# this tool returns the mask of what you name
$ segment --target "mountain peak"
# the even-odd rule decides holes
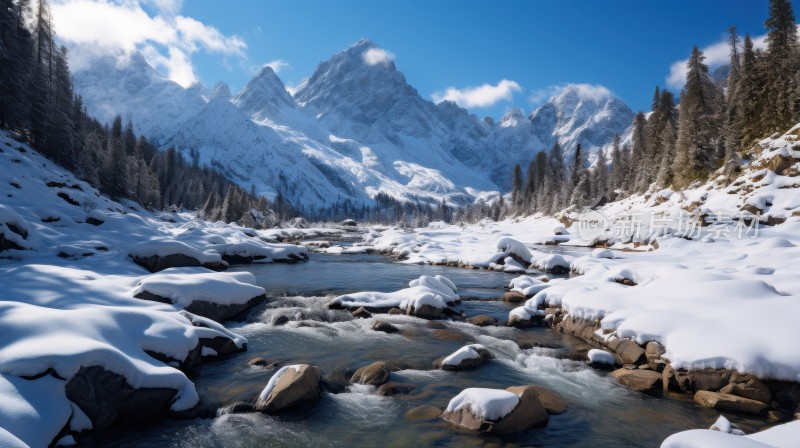
[[[270,66],[265,65],[256,76],[249,81],[242,90],[236,96],[233,101],[241,110],[250,116],[260,118],[273,117],[280,114],[281,110],[294,107],[294,103],[283,83]]]
[[[623,134],[632,121],[633,113],[627,105],[604,86],[588,84],[567,84],[554,96],[549,99],[529,116],[536,134],[542,136],[543,143],[549,147],[558,141],[568,154],[580,143],[585,150],[592,153],[614,139],[614,135]]]
[[[499,126],[504,127],[512,127],[517,126],[520,124],[528,124],[530,123],[524,113],[521,109],[515,107],[510,110],[504,114],[500,122]]]

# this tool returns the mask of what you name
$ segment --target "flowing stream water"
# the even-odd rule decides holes
[[[145,425],[94,432],[85,441],[84,446],[122,447],[126,446],[203,448],[208,447],[337,446],[344,447],[375,446],[407,447],[415,446],[468,447],[509,446],[654,447],[675,431],[709,427],[719,415],[689,401],[645,396],[625,389],[605,372],[593,370],[582,361],[589,346],[572,337],[547,328],[517,329],[499,326],[482,328],[464,322],[438,321],[442,326],[409,316],[375,315],[401,329],[401,333],[387,334],[370,330],[373,319],[353,319],[347,311],[327,310],[329,295],[365,290],[394,291],[421,275],[443,274],[457,285],[464,301],[457,308],[472,316],[485,313],[504,321],[512,306],[498,300],[513,274],[438,266],[403,265],[381,255],[313,255],[308,263],[253,265],[231,269],[251,271],[273,299],[253,313],[247,322],[228,326],[249,338],[248,351],[203,365],[190,372],[205,408],[217,409],[238,401],[252,401],[277,369],[248,365],[248,361],[256,356],[286,364],[307,363],[319,366],[330,383],[342,385],[339,393],[324,392],[321,401],[304,409],[275,416],[259,414],[226,414],[215,418],[171,419]],[[459,432],[436,417],[452,397],[467,387],[503,388],[525,384],[537,384],[554,390],[569,403],[566,413],[551,416],[547,426],[504,438]],[[414,385],[411,394],[386,397],[377,395],[373,386],[346,386],[348,375],[358,367],[382,360],[402,367],[389,380]],[[455,372],[431,370],[432,361],[474,341],[487,346],[495,358],[474,370]],[[291,321],[281,326],[272,325],[274,317],[285,314]],[[736,421],[747,429],[748,421]]]

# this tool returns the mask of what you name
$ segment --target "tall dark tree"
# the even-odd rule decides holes
[[[633,179],[632,186],[635,191],[643,191],[647,185],[647,178],[646,174],[642,172],[642,167],[646,164],[648,153],[648,148],[647,133],[646,129],[647,125],[647,120],[643,112],[638,112],[634,117],[633,121],[632,140],[632,170],[631,175]]]
[[[582,170],[584,169],[583,161],[583,157],[581,143],[578,143],[576,147],[573,163],[570,175],[572,187],[573,188],[578,184]]]
[[[693,181],[705,179],[715,166],[715,158],[720,144],[721,130],[721,119],[723,101],[721,89],[708,76],[708,66],[704,64],[705,55],[695,46],[688,63],[687,80],[680,102],[681,106],[678,137],[676,144],[676,154],[673,168],[676,186],[684,187]]]
[[[512,197],[512,202],[513,206],[517,206],[522,196],[523,181],[522,174],[522,170],[520,165],[516,164],[513,171],[512,180],[512,189],[511,193]]]
[[[770,109],[770,114],[766,117],[770,132],[781,132],[797,122],[798,118],[794,110],[794,103],[797,90],[797,73],[800,68],[800,49],[798,49],[798,40],[797,25],[790,0],[770,0],[769,16],[764,23],[768,31],[767,37],[766,66],[768,79],[765,92]]]
[[[741,55],[739,49],[740,42],[735,27],[731,26],[729,30],[730,60],[730,69],[727,80],[727,96],[726,101],[727,107],[725,121],[725,148],[726,152],[725,163],[728,170],[732,169],[732,166],[738,164],[738,151],[740,150],[742,138],[742,132],[741,128],[736,126],[736,119],[738,107],[740,102],[739,95],[739,86],[741,75]]]

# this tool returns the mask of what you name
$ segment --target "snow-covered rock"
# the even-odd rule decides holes
[[[612,366],[616,364],[616,360],[613,354],[603,350],[597,349],[592,349],[587,353],[587,357],[590,364],[601,365],[605,365]]]
[[[248,272],[226,273],[213,272],[203,268],[171,268],[143,278],[136,286],[131,295],[137,298],[175,304],[188,311],[220,322],[235,318],[266,298],[264,289],[254,285],[255,277]]]
[[[469,388],[464,390],[451,400],[442,415],[443,419],[463,429],[475,431],[494,433],[519,433],[531,427],[546,424],[548,420],[547,410],[538,398],[538,394],[534,387],[528,386],[516,386],[504,390],[480,388]]]
[[[320,387],[321,373],[318,367],[306,364],[298,364],[281,367],[270,379],[268,383],[256,399],[255,410],[267,413],[277,413],[290,408],[306,405],[319,399],[321,395]]]
[[[396,307],[411,315],[428,318],[438,317],[443,311],[460,300],[455,290],[455,286],[450,280],[443,276],[423,276],[409,282],[409,288],[390,293],[376,292],[363,292],[348,294],[336,297],[330,301],[329,306],[333,308],[342,308],[355,309],[361,307],[370,310],[386,310]]]
[[[487,360],[491,359],[491,354],[487,348],[480,344],[472,344],[462,347],[449,355],[435,362],[435,365],[443,370],[462,370],[466,368],[475,367],[484,364]]]
[[[223,261],[221,256],[217,251],[211,250],[204,251],[188,243],[170,239],[161,239],[140,243],[130,248],[128,252],[133,261],[151,272],[155,272],[174,267],[191,267],[200,266],[215,270],[221,270],[227,268],[227,263]]]

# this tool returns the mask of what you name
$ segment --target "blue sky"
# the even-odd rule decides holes
[[[513,1],[497,2],[461,0],[413,1],[281,1],[145,0],[117,3],[112,0],[54,0],[57,30],[65,29],[69,41],[75,32],[68,29],[68,11],[59,23],[60,8],[95,3],[130,7],[132,2],[152,18],[174,26],[176,16],[193,19],[203,25],[202,32],[219,32],[221,41],[236,48],[218,48],[205,37],[196,37],[195,45],[179,44],[193,77],[210,86],[222,79],[235,91],[242,87],[265,62],[281,61],[279,75],[289,86],[312,74],[317,64],[365,36],[393,54],[398,68],[424,98],[451,87],[461,89],[506,81],[507,94],[490,106],[469,108],[474,114],[498,117],[513,106],[529,112],[537,101],[566,83],[584,83],[605,85],[635,109],[647,109],[655,84],[665,85],[671,65],[687,57],[693,45],[707,47],[724,40],[728,25],[735,24],[743,34],[764,35],[763,22],[767,14],[768,0],[650,1]],[[149,60],[163,58],[160,70],[180,71],[167,65],[181,59],[168,50],[165,42],[155,42],[145,54]],[[718,48],[714,62],[725,58]],[[793,0],[795,11],[800,7],[800,0]],[[150,36],[150,44],[159,39]]]

